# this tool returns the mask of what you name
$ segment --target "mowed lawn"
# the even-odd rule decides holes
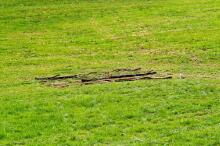
[[[220,0],[214,0],[0,0],[0,146],[25,145],[29,146],[78,145],[109,145],[113,146],[142,145],[209,145],[215,146],[220,145]],[[92,72],[93,71],[107,71],[119,68],[136,68],[138,67],[148,70],[152,69],[162,73],[172,73],[175,78],[168,80],[144,80],[140,81],[87,85],[73,84],[65,88],[57,88],[44,85],[33,79],[40,76],[67,75]]]

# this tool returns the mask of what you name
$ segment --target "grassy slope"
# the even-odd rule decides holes
[[[171,144],[176,145],[220,145],[219,139],[220,135],[220,110],[219,77],[220,63],[219,59],[220,51],[220,2],[216,0],[202,0],[198,1],[186,0],[115,0],[108,1],[96,0],[61,1],[57,0],[46,1],[6,0],[0,2],[0,112],[0,145],[73,145],[90,145],[94,144],[129,145]],[[182,72],[187,78],[183,80],[178,79],[154,81],[141,81],[84,86],[74,85],[63,89],[59,89],[43,86],[32,79],[37,76],[60,74],[68,74],[115,69],[122,67],[140,67],[148,69],[154,69],[164,72],[168,71],[177,75]]]

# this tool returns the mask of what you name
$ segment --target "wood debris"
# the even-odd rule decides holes
[[[142,70],[141,72],[141,68],[132,69],[128,69],[124,68],[125,69],[117,69],[110,72],[104,72],[103,71],[102,76],[98,76],[98,74],[97,72],[93,72],[85,74],[80,74],[63,76],[57,75],[49,77],[36,77],[35,79],[43,82],[52,81],[57,81],[69,79],[74,79],[83,84],[93,84],[97,83],[116,82],[133,81],[137,80],[156,79],[170,79],[173,77],[170,75],[162,76],[158,76],[157,72],[152,70],[143,72]],[[53,83],[50,85],[54,85]],[[93,77],[90,76],[93,75]],[[124,73],[125,72],[127,73]]]

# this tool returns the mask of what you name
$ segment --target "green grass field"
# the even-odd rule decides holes
[[[205,145],[216,146],[220,145],[220,1],[216,0],[0,0],[0,146],[25,145],[29,146],[76,145],[109,145],[113,146],[142,145],[174,145],[178,146],[185,145]],[[128,82],[86,85],[72,84],[65,88],[56,88],[44,85],[33,79],[40,76],[67,75],[97,71],[107,71],[119,68],[135,68],[140,67],[148,70],[152,69],[164,73],[172,73],[174,78],[170,80],[147,80]],[[186,78],[180,79],[180,75]]]

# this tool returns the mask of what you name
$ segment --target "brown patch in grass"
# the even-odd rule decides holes
[[[172,75],[171,74],[163,75],[157,74],[157,72],[152,70],[148,71],[141,71],[141,68],[130,69],[128,68],[119,68],[121,69],[116,69],[110,72],[103,72],[99,73],[97,72],[93,72],[85,74],[72,75],[62,76],[57,75],[49,77],[40,77],[34,78],[42,83],[46,84],[46,85],[58,88],[63,88],[69,86],[69,83],[73,82],[73,80],[77,83],[86,84],[107,83],[108,82],[116,82],[133,81],[138,80],[157,79],[171,79],[172,77]],[[72,80],[72,81],[70,81],[68,80]]]

